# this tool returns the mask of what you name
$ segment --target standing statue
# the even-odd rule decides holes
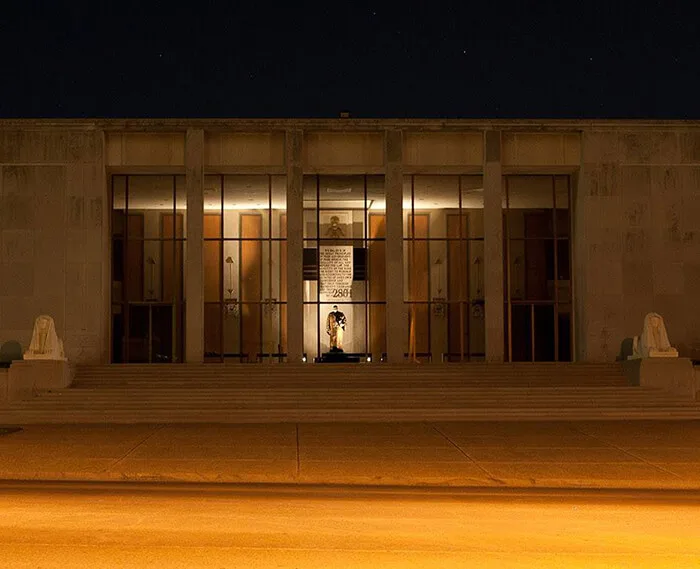
[[[58,338],[55,328],[54,320],[50,316],[42,315],[36,318],[31,341],[28,351],[24,353],[24,360],[65,360],[63,345],[62,341]]]
[[[641,336],[636,336],[633,340],[633,354],[629,359],[664,357],[678,357],[678,351],[670,345],[663,318],[657,313],[648,313],[644,319],[643,331]]]
[[[339,311],[338,306],[334,304],[332,311],[328,314],[326,326],[327,333],[330,337],[330,352],[342,352],[343,336],[347,320],[343,312]]]

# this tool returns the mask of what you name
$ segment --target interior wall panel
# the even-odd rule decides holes
[[[258,214],[241,214],[240,223],[241,230],[240,255],[240,264],[241,276],[240,287],[242,304],[241,309],[242,341],[242,352],[247,353],[250,360],[255,361],[257,354],[261,352],[262,326],[262,305],[245,303],[259,303],[262,299],[262,273],[263,269],[262,248],[262,242],[258,240],[262,237],[262,216]]]

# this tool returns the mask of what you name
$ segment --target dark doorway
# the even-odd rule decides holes
[[[570,247],[570,182],[568,176],[551,176],[508,176],[505,183],[504,238],[506,323],[506,359],[510,361],[572,361],[572,313]]]

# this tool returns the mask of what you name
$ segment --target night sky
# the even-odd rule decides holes
[[[337,117],[340,111],[349,111],[353,117],[552,118],[700,118],[700,30],[694,2],[546,2],[412,2],[398,3],[330,1],[316,4],[297,2],[110,2],[38,2],[18,0],[4,3],[0,18],[0,117]]]

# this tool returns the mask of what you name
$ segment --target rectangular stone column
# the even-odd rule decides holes
[[[115,355],[111,353],[112,340],[111,289],[111,258],[112,254],[111,239],[111,226],[110,221],[112,205],[110,199],[111,194],[110,181],[106,167],[106,139],[104,131],[100,130],[96,133],[95,176],[95,187],[100,188],[101,218],[101,237],[103,256],[101,271],[102,316],[103,316],[101,329],[102,335],[102,341],[100,345],[100,363],[106,364],[111,362]]]
[[[502,181],[501,152],[501,131],[486,131],[484,141],[484,175],[483,179],[484,195],[484,268],[486,361],[501,363],[504,359],[504,285],[503,260]]]
[[[189,363],[202,363],[204,354],[204,338],[203,329],[204,321],[203,268],[203,173],[204,133],[203,129],[188,129],[186,134],[185,159],[187,202],[186,229],[186,243],[187,251],[185,269],[185,361]]]
[[[404,347],[407,337],[407,325],[404,308],[403,261],[403,159],[402,132],[398,130],[387,130],[385,134],[385,156],[386,234],[386,330],[388,363],[400,363],[404,361]]]
[[[571,177],[570,213],[573,217],[571,242],[572,256],[569,266],[573,268],[572,292],[573,303],[572,324],[573,362],[588,361],[587,342],[587,286],[586,277],[589,271],[587,250],[588,242],[586,197],[590,178],[587,166],[582,162],[579,171],[574,173]]]
[[[286,134],[287,194],[287,361],[294,363],[298,363],[302,361],[304,343],[303,338],[304,326],[303,317],[304,313],[303,296],[303,161],[302,157],[303,137],[303,130],[289,130]]]

